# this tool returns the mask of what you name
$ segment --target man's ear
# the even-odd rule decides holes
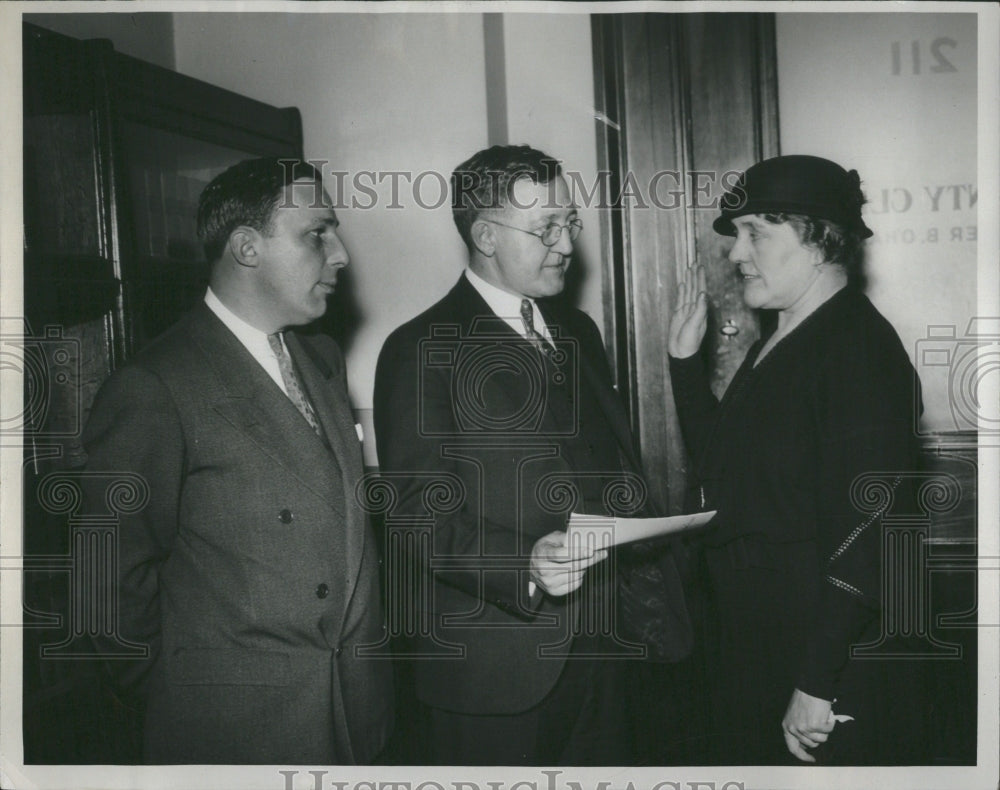
[[[479,253],[486,257],[493,257],[496,249],[496,239],[493,227],[490,223],[484,220],[476,220],[470,229],[470,235],[473,243]]]
[[[260,239],[260,232],[248,226],[241,226],[233,230],[229,237],[227,244],[228,249],[234,260],[242,266],[255,269],[258,264],[258,243]]]

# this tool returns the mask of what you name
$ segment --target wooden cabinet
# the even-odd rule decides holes
[[[276,108],[116,52],[107,40],[78,41],[25,23],[23,27],[24,99],[24,314],[27,324],[23,355],[25,379],[24,444],[24,725],[26,763],[129,762],[136,758],[137,713],[101,693],[99,662],[93,658],[61,656],[51,648],[88,631],[87,612],[73,586],[72,529],[65,516],[53,515],[40,505],[38,485],[49,473],[76,469],[86,460],[79,437],[95,394],[105,377],[201,298],[208,281],[208,265],[196,237],[194,216],[200,192],[213,177],[237,161],[256,156],[302,156],[301,120],[297,108]]]

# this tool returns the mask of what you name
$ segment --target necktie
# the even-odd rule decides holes
[[[549,356],[554,349],[534,327],[534,316],[533,303],[526,298],[521,300],[520,313],[526,332],[526,337],[531,344],[539,351],[546,356]]]
[[[281,374],[289,398],[316,433],[322,436],[319,424],[312,406],[301,387],[290,358],[281,340],[281,333],[268,334],[268,342],[278,361]]]

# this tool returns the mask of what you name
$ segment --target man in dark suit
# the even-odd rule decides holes
[[[197,224],[213,267],[205,301],[111,376],[98,395],[84,435],[89,471],[139,473],[149,485],[149,502],[137,513],[120,519],[118,583],[119,637],[149,647],[147,659],[110,661],[121,686],[145,706],[144,761],[153,763],[320,764],[371,762],[384,746],[391,722],[392,688],[386,664],[357,657],[355,648],[384,638],[376,551],[369,525],[353,494],[362,471],[359,440],[349,407],[342,354],[328,337],[299,335],[292,328],[321,317],[348,255],[337,234],[338,223],[319,173],[306,163],[263,159],[239,163],[215,179],[201,195]],[[90,491],[93,512],[100,512],[102,491]]]
[[[583,513],[602,516],[642,513],[645,490],[625,413],[613,388],[599,332],[590,317],[559,301],[580,223],[558,162],[527,146],[494,146],[471,157],[452,174],[454,220],[469,250],[469,267],[445,298],[392,333],[381,351],[376,376],[374,411],[380,472],[397,489],[393,523],[433,521],[428,538],[415,533],[407,545],[427,548],[416,562],[426,581],[409,587],[401,577],[393,589],[417,598],[409,615],[425,625],[405,651],[412,655],[417,697],[427,706],[430,762],[449,764],[507,764],[608,765],[631,763],[623,659],[641,658],[646,641],[660,658],[677,659],[689,650],[690,629],[677,574],[668,551],[649,549],[639,557],[568,539],[567,528]]]

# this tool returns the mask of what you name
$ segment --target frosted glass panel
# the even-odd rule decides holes
[[[205,262],[204,253],[197,239],[195,218],[199,194],[215,176],[230,166],[252,155],[247,153],[135,123],[125,123],[125,137],[130,193],[134,213],[137,255],[186,263]]]
[[[924,353],[963,348],[971,318],[976,317],[977,213],[977,19],[974,14],[873,13],[802,14],[782,13],[776,18],[781,149],[784,154],[816,154],[858,170],[869,203],[864,208],[865,219],[875,234],[868,251],[868,296],[897,329],[922,378],[925,413],[921,428],[926,434],[974,429],[959,407],[975,393],[955,393],[949,365],[926,364],[937,358]]]

